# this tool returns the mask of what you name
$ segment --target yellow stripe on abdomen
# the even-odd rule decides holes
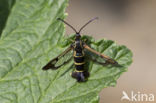
[[[81,65],[85,64],[85,62],[79,63],[74,62],[75,65]]]

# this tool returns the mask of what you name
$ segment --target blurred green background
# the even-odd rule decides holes
[[[98,16],[99,20],[92,23],[85,28],[82,32],[82,34],[86,34],[92,36],[97,39],[104,38],[115,40],[118,44],[125,45],[132,50],[133,54],[133,63],[129,68],[127,72],[122,75],[117,82],[117,86],[115,87],[104,88],[100,94],[100,103],[131,103],[125,100],[123,101],[120,100],[122,96],[122,92],[123,90],[130,94],[132,90],[136,93],[139,92],[149,94],[151,93],[156,94],[156,84],[155,80],[156,76],[156,23],[156,0],[71,0],[67,9],[68,15],[66,20],[76,28],[78,29],[91,18]],[[67,28],[67,34],[74,33],[69,27],[65,27]],[[147,102],[140,102],[143,103],[149,103]]]

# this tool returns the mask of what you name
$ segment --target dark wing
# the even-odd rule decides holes
[[[68,48],[63,52],[59,55],[53,59],[41,69],[45,70],[52,69],[57,69],[61,67],[63,65],[69,62],[72,58],[72,46],[71,46]]]
[[[116,61],[113,59],[107,56],[96,51],[88,46],[89,45],[84,44],[84,48],[90,52],[91,53],[93,53],[89,55],[94,55],[94,57],[93,58],[89,58],[91,59],[95,62],[99,63],[100,64],[105,65],[109,64],[118,65],[117,61]],[[99,56],[100,58],[105,60],[107,62],[100,62],[103,60],[97,61],[97,59]],[[98,57],[97,58],[97,56],[98,56]]]

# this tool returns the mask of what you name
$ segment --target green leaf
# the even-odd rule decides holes
[[[0,36],[2,32],[2,31],[5,26],[5,24],[11,9],[15,1],[16,0],[0,0]]]
[[[127,67],[131,64],[132,60],[132,55],[131,51],[124,46],[117,45],[117,44],[110,40],[103,39],[96,42],[92,37],[87,36],[83,36],[82,39],[88,39],[87,44],[96,50],[109,56],[117,60],[123,67],[115,67],[110,65],[104,66],[95,63],[90,61],[88,67],[89,67],[90,77],[88,81],[84,83],[78,83],[75,79],[71,78],[70,74],[74,67],[72,67],[73,61],[57,70],[53,70],[43,71],[42,68],[45,64],[64,50],[70,45],[69,38],[73,38],[73,36],[66,38],[63,37],[64,29],[64,24],[56,20],[58,17],[62,18],[66,17],[64,12],[67,5],[68,0],[18,0],[13,7],[7,21],[5,29],[3,30],[2,37],[0,40],[0,99],[1,103],[98,103],[99,99],[98,94],[102,88],[116,85],[116,81],[123,72],[127,71]]]

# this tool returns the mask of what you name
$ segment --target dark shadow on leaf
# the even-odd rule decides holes
[[[15,1],[16,0],[0,0],[0,37],[1,35],[1,34],[4,28],[8,17],[12,7],[14,5]]]
[[[61,77],[71,70],[72,69],[74,69],[74,64],[70,66],[65,72],[60,75],[60,77]]]
[[[94,63],[105,66],[110,65],[116,67],[124,67],[122,65],[118,64],[110,64],[110,63],[106,61],[107,62],[100,62],[95,59],[91,59]]]

